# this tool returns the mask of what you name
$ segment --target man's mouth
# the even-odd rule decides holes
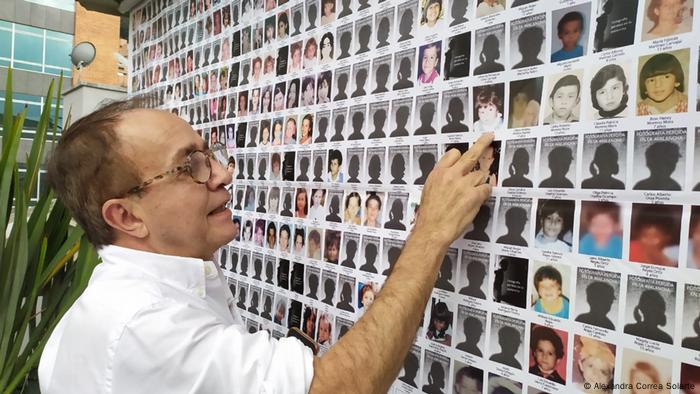
[[[226,207],[226,203],[223,203],[223,204],[219,206],[210,212],[209,215],[214,215],[219,214],[227,210]]]

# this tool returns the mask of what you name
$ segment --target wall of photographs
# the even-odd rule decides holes
[[[265,329],[279,338],[291,327],[300,327],[328,349],[369,309],[396,261],[418,215],[422,184],[443,152],[453,147],[464,151],[482,130],[496,130],[497,140],[478,163],[490,170],[494,193],[465,234],[448,251],[412,349],[392,390],[399,393],[644,392],[640,383],[660,383],[662,392],[696,393],[700,384],[700,163],[700,122],[697,114],[699,25],[690,0],[490,0],[154,0],[131,12],[130,94],[150,93],[151,104],[180,115],[212,145],[223,144],[230,154],[229,169],[234,177],[231,206],[239,235],[218,254],[249,332]]]

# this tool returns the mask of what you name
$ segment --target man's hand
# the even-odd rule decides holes
[[[416,224],[416,229],[430,233],[434,241],[440,246],[446,247],[464,232],[467,226],[473,219],[482,204],[489,198],[492,188],[488,181],[489,172],[485,170],[473,171],[478,159],[492,142],[494,137],[492,133],[485,133],[477,140],[467,152],[460,156],[458,150],[454,149],[447,152],[436,165],[430,174],[423,189],[418,217]]]

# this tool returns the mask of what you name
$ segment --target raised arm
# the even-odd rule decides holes
[[[425,184],[422,195],[419,215],[413,233],[407,241],[402,253],[378,297],[366,313],[345,336],[323,356],[314,360],[314,376],[310,389],[311,393],[341,392],[374,393],[386,393],[397,376],[407,352],[415,337],[418,325],[436,279],[439,268],[448,247],[462,233],[491,193],[491,187],[487,182],[488,171],[471,171],[483,151],[493,140],[493,134],[485,134],[461,157],[456,149],[448,151],[436,165]]]

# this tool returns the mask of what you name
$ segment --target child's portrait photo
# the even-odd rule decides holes
[[[509,128],[531,127],[539,125],[539,118],[542,96],[543,77],[515,81],[511,81],[510,86],[510,99],[508,123]]]
[[[569,317],[570,302],[567,294],[570,294],[570,272],[568,266],[560,264],[552,264],[535,261],[533,264],[534,273],[532,282],[531,299],[531,305],[534,312],[543,313],[565,319]]]
[[[419,52],[419,58],[420,62],[417,77],[418,83],[421,85],[426,85],[431,84],[440,79],[439,71],[441,68],[441,60],[442,44],[440,40],[435,42],[421,46]]]
[[[579,69],[560,74],[556,74],[548,76],[545,103],[543,125],[549,125],[578,122],[580,118],[581,106],[581,83],[583,71]]]
[[[539,325],[532,323],[530,333],[530,363],[529,373],[562,385],[566,384],[567,344],[567,338],[568,336],[566,332]]]
[[[613,202],[597,201],[581,201],[581,213],[579,247],[578,252],[582,254],[612,258],[618,259],[622,257],[623,241],[623,228],[621,222],[621,208],[619,204]]]
[[[587,48],[591,7],[591,3],[586,3],[575,6],[552,11],[551,62],[557,62],[572,59],[583,56],[587,54]]]
[[[694,11],[693,1],[683,0],[646,0],[643,10],[644,15],[642,25],[642,41],[652,40],[679,34],[690,32],[692,28],[693,11]]]
[[[481,133],[488,131],[499,131],[503,129],[504,125],[503,111],[504,87],[504,83],[476,87],[474,89],[474,131]]]
[[[573,236],[573,227],[575,204],[574,200],[541,199],[538,202],[536,227],[535,244],[537,248],[562,252],[571,252]]]
[[[590,82],[590,94],[591,98],[590,109],[593,120],[627,117],[629,100],[629,84],[627,75],[629,75],[626,64],[622,65],[613,63],[601,67],[595,74]]]
[[[688,112],[688,98],[687,94],[688,80],[689,49],[685,49],[669,52],[639,57],[638,96],[637,115],[641,116]]]

